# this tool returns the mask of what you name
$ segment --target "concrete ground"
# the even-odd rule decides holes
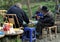
[[[48,37],[41,39],[36,39],[36,42],[60,42],[60,34],[59,32],[56,38],[54,38],[54,35],[52,40],[48,39],[50,38]],[[30,42],[28,41],[23,41],[26,42]],[[34,42],[34,41],[33,40],[33,42]]]
[[[36,42],[60,42],[60,34],[59,32],[57,38],[54,38],[51,40],[47,37],[40,40],[41,39],[37,39]]]

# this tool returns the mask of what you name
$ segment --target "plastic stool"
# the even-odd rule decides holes
[[[22,37],[22,42],[24,42],[24,40],[29,40],[29,42],[32,42],[36,40],[36,31],[34,27],[25,27],[24,29],[24,33]]]

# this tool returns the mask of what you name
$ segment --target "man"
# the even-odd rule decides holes
[[[43,18],[41,18],[39,19],[36,27],[37,34],[38,38],[41,34],[42,36],[42,29],[46,27],[49,27],[54,25],[54,17],[52,12],[50,12],[46,6],[43,6],[41,10],[42,10],[43,16],[44,14]]]
[[[28,25],[29,21],[29,20],[25,12],[25,11],[22,10],[22,5],[19,3],[14,4],[16,5],[11,6],[7,12],[7,14],[16,14],[17,17],[19,22],[20,27],[23,26],[24,26],[23,23],[24,20]],[[18,28],[17,22],[16,24],[16,28]],[[16,22],[16,21],[15,20],[15,22]]]

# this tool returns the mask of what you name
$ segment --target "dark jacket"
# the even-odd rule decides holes
[[[47,27],[55,25],[54,24],[54,18],[53,13],[49,12],[42,17],[44,18],[40,18],[39,21],[43,27]]]
[[[36,30],[40,36],[42,33],[42,29],[48,27],[55,25],[54,24],[54,18],[52,13],[50,12],[49,12],[43,16],[44,17],[39,19],[37,24],[36,25]]]
[[[54,24],[54,18],[51,12],[49,12],[42,17],[44,18],[40,18],[37,24],[36,28],[39,32],[40,31],[39,28],[43,28],[53,26]]]
[[[22,24],[23,26],[23,21],[25,21],[28,25],[29,21],[29,20],[25,12],[21,9],[15,5],[13,6],[11,6],[9,10],[8,9],[7,14],[16,14],[19,22],[21,26]]]

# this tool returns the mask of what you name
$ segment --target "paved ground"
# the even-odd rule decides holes
[[[60,32],[57,37],[58,38],[54,38],[51,40],[47,37],[43,39],[39,40],[41,39],[37,39],[36,42],[60,42]],[[26,42],[30,42],[28,41],[23,41]]]
[[[50,41],[48,37],[40,40],[38,38],[36,42],[60,42],[60,32],[57,37],[58,38],[55,38]]]

